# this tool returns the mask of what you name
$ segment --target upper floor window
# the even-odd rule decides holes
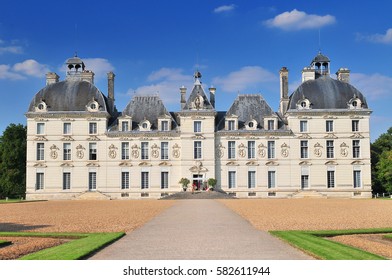
[[[304,141],[300,141],[301,149],[301,155],[300,153],[301,158],[308,158],[308,141],[306,140],[302,140]]]
[[[248,141],[248,159],[254,159],[255,157],[255,141]]]
[[[194,141],[194,159],[201,159],[202,157],[202,142],[200,141]]]
[[[64,135],[68,135],[71,134],[71,123],[63,123],[63,133]]]
[[[235,130],[235,121],[233,120],[229,120],[228,123],[228,130]]]
[[[326,149],[327,158],[334,158],[334,141],[332,140],[328,140],[326,141],[327,151]]]
[[[275,141],[268,141],[268,158],[270,159],[275,158]]]
[[[354,132],[358,132],[359,130],[359,120],[352,120],[352,131]]]
[[[141,159],[145,159],[143,160],[149,159],[148,148],[149,144],[148,146],[148,142],[142,142],[141,145]]]
[[[37,123],[37,134],[40,134],[41,135],[45,133],[45,123]]]
[[[327,120],[326,123],[326,132],[332,132],[334,131],[333,124],[333,120]]]
[[[129,142],[122,142],[121,145],[121,159],[124,160],[129,160]]]
[[[95,143],[89,143],[89,160],[97,160],[97,144]]]
[[[360,140],[353,140],[352,143],[353,154],[353,158],[359,158],[360,156]]]
[[[164,120],[162,121],[161,122],[161,131],[168,131],[169,129],[169,122],[170,121]]]
[[[201,121],[194,121],[194,132],[196,132],[200,133],[202,129],[201,126],[201,124],[202,126]]]
[[[44,143],[37,143],[36,159],[37,160],[44,160]]]
[[[97,134],[97,123],[95,122],[90,122],[89,125],[89,134]]]
[[[300,123],[300,132],[307,132],[308,130],[308,121],[304,120],[301,120]]]
[[[230,159],[234,159],[235,157],[235,141],[228,141],[228,158]]]
[[[163,160],[167,160],[169,157],[169,155],[168,142],[161,142],[161,159]]]
[[[63,160],[71,160],[71,143],[64,143],[63,146]]]

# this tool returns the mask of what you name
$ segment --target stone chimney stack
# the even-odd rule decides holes
[[[92,84],[94,84],[94,75],[95,75],[92,71],[88,70],[84,70],[81,74],[81,80],[83,81],[87,81]]]
[[[215,98],[216,88],[212,86],[209,88],[210,96],[210,101],[211,105],[215,108]]]
[[[46,85],[48,85],[59,82],[59,77],[56,73],[52,72],[50,72],[46,74]]]
[[[341,68],[336,72],[337,78],[338,80],[344,82],[349,83],[350,81],[350,70],[347,68]]]
[[[305,82],[309,80],[314,80],[315,78],[315,70],[309,67],[305,67],[304,69],[303,67],[302,74],[302,82]]]
[[[284,115],[287,110],[289,101],[288,92],[288,70],[286,67],[282,67],[280,71],[279,70],[280,78],[280,103],[279,110],[282,116]]]
[[[186,102],[186,92],[187,88],[185,86],[181,86],[183,87],[180,87],[181,101],[180,100],[181,105],[181,109],[184,109]]]
[[[108,100],[110,112],[114,112],[114,100],[115,102],[114,93],[114,81],[115,75],[113,72],[109,72],[108,74],[107,72],[108,82]]]

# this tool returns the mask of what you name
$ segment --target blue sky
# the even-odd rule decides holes
[[[227,110],[239,93],[261,93],[274,110],[278,111],[279,91],[279,69],[285,65],[289,70],[290,93],[300,84],[302,70],[320,50],[331,59],[331,72],[335,73],[341,66],[351,69],[351,83],[364,93],[373,112],[371,120],[371,135],[372,141],[392,126],[392,117],[389,112],[392,98],[392,22],[390,15],[392,4],[388,1],[378,1],[376,6],[372,1],[283,1],[212,1],[205,0],[193,1],[177,0],[165,1],[151,0],[117,1],[10,1],[0,0],[0,95],[2,99],[0,106],[0,132],[10,123],[25,123],[25,113],[32,98],[45,84],[45,73],[49,71],[59,74],[61,80],[65,77],[64,62],[76,52],[86,63],[86,68],[95,72],[95,83],[102,92],[107,93],[106,73],[113,70],[116,74],[115,93],[117,109],[122,111],[134,94],[159,94],[170,111],[179,111],[179,86],[186,85],[189,93],[193,83],[192,75],[197,68],[202,72],[205,90],[213,84],[217,89],[216,100],[217,110]]]

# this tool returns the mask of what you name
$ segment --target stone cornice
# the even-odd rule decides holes
[[[124,133],[125,132],[119,132],[115,131],[117,132],[108,132],[107,131],[106,136],[110,138],[122,138],[122,139],[126,138],[130,140],[135,139],[146,138],[150,138],[154,137],[170,139],[173,137],[179,137],[180,133],[176,131],[162,131],[142,132],[138,131],[132,132],[132,131]]]
[[[62,120],[66,119],[79,118],[110,118],[110,114],[106,112],[84,112],[80,111],[82,112],[38,112],[40,113],[34,112],[29,112],[25,113],[26,118],[41,119],[52,119],[54,118]]]
[[[327,117],[334,116],[357,116],[370,115],[372,112],[372,110],[368,109],[353,110],[347,109],[338,109],[334,110],[306,110],[308,111],[300,110],[290,110],[285,113],[287,117],[291,116],[295,116],[299,118],[305,118],[305,116],[322,116],[324,117],[329,116]]]
[[[246,138],[255,137],[259,137],[264,136],[262,137],[268,136],[266,137],[272,138],[282,136],[292,136],[293,134],[291,130],[269,131],[271,130],[255,130],[251,131],[247,130],[249,131],[220,131],[216,132],[217,137],[218,136],[237,137],[248,137]]]
[[[202,110],[191,110],[189,111],[183,111],[176,113],[179,115],[177,116],[183,117],[181,116],[187,117],[191,116],[195,117],[206,116],[216,116],[217,112],[215,111],[210,110],[206,111]]]

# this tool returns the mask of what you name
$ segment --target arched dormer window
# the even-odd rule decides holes
[[[92,101],[89,102],[86,106],[87,110],[90,112],[97,112],[99,109],[99,105],[97,101],[93,98]]]
[[[256,130],[257,128],[258,123],[257,122],[257,121],[253,119],[249,121],[245,124],[246,129],[249,130]]]
[[[151,129],[151,123],[147,120],[142,121],[139,125],[139,130],[142,131],[150,131]]]
[[[305,98],[302,99],[297,102],[297,109],[300,110],[306,109],[310,109],[310,106],[311,104],[309,100]]]
[[[354,98],[351,99],[348,103],[348,108],[351,109],[361,109],[362,107],[362,102],[359,98],[358,99],[355,95]]]
[[[40,112],[47,112],[47,103],[46,105],[45,101],[41,100],[37,105],[35,108],[35,111]]]

